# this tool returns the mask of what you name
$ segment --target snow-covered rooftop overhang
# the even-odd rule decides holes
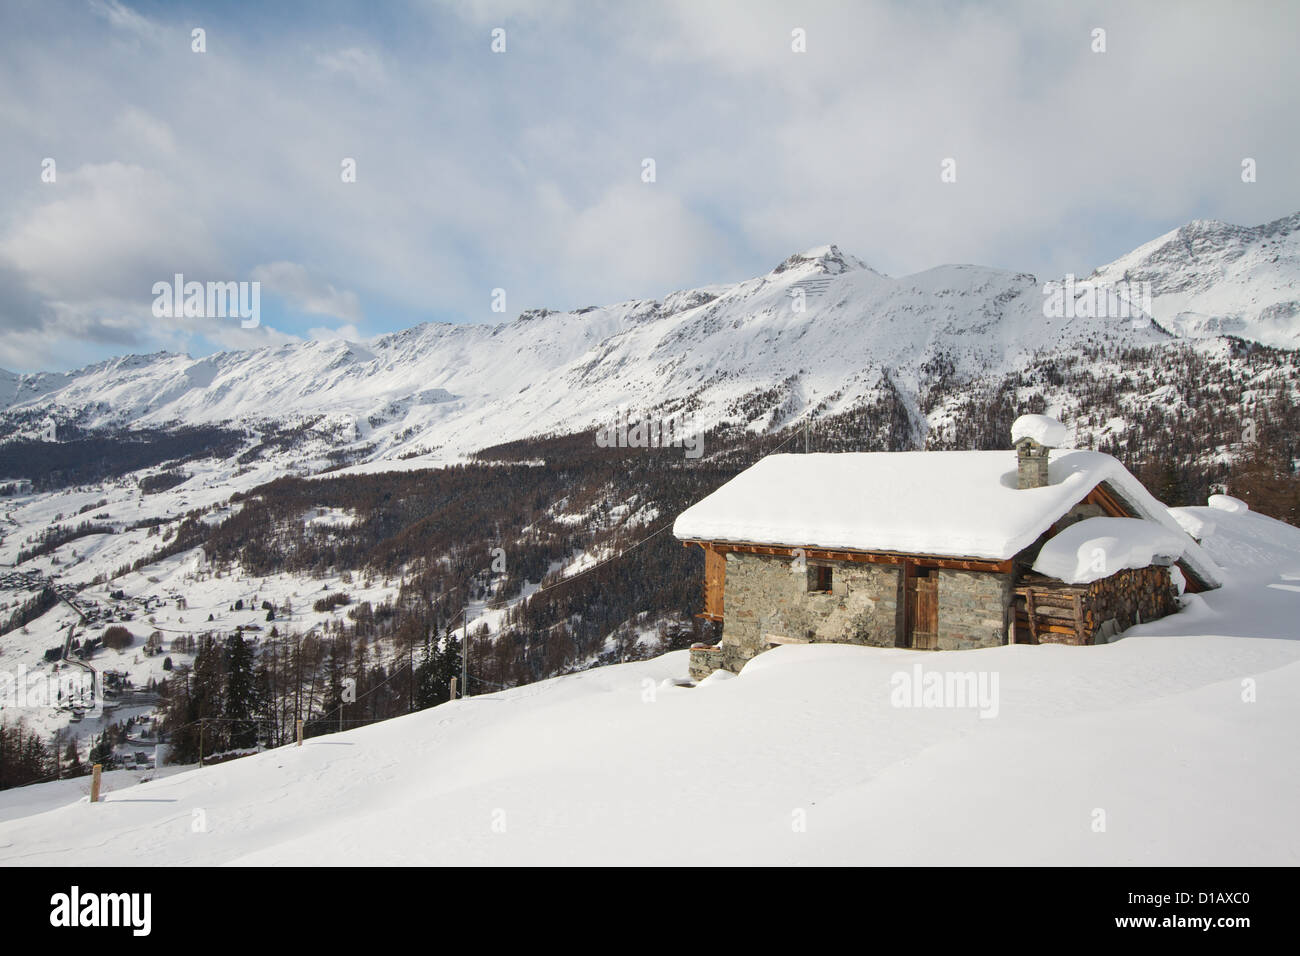
[[[678,539],[795,547],[878,551],[1000,561],[1011,558],[1032,543],[1100,483],[1105,482],[1133,515],[1154,522],[1186,539],[1183,561],[1207,587],[1219,586],[1221,572],[1162,505],[1114,457],[1094,451],[1058,450],[1050,454],[1048,486],[1018,490],[1016,453],[1009,451],[901,452],[822,454],[781,454],[766,457],[682,513],[673,526]]]
[[[1044,544],[1033,565],[1033,571],[1073,584],[1085,584],[1102,579],[1125,569],[1140,569],[1155,565],[1169,566],[1183,557],[1189,541],[1187,534],[1173,532],[1156,522],[1133,518],[1111,517],[1093,517],[1071,524]]]

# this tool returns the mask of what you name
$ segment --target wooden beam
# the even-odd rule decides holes
[[[1111,517],[1138,517],[1131,510],[1125,507],[1105,482],[1101,482],[1091,490],[1083,500],[1084,503],[1094,504],[1100,507]]]
[[[1074,609],[1070,608],[1054,607],[1040,603],[1036,600],[1034,606],[1034,614],[1039,618],[1057,619],[1071,621],[1076,619],[1075,613]]]
[[[915,564],[910,561],[904,560],[902,564],[901,583],[903,609],[902,620],[902,645],[911,649],[914,643],[914,631],[913,610],[914,592],[912,582],[915,576]]]
[[[807,559],[814,560],[901,565],[909,562],[918,567],[1002,573],[1010,573],[1013,566],[1012,559],[996,560],[967,557],[954,557],[881,551],[865,551],[853,549],[829,549],[814,547],[800,548],[737,542],[703,541],[691,539],[683,544],[698,544],[703,548],[715,550],[721,553],[734,552],[761,554],[771,556],[794,557],[797,550]]]
[[[762,639],[769,644],[785,645],[798,644],[808,644],[812,642],[807,639],[771,634],[765,634]]]
[[[1205,589],[1205,583],[1199,577],[1183,560],[1177,561],[1177,567],[1182,571],[1185,581],[1185,591],[1191,593],[1199,593]]]
[[[1075,627],[1056,624],[1037,624],[1036,629],[1033,625],[1032,619],[1027,619],[1022,615],[1017,617],[1017,625],[1021,624],[1030,625],[1030,630],[1034,637],[1034,641],[1039,642],[1038,633],[1056,633],[1068,635],[1077,635],[1077,631]]]

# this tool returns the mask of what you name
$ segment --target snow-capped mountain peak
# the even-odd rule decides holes
[[[811,274],[836,275],[859,270],[873,271],[866,263],[854,256],[842,251],[834,243],[815,247],[790,256],[771,271],[770,275],[780,275],[793,269]]]
[[[1300,212],[1259,226],[1245,227],[1214,220],[1196,220],[1171,231],[1096,270],[1089,279],[1099,284],[1148,283],[1156,321],[1175,334],[1196,338],[1228,334],[1291,350],[1300,346]]]

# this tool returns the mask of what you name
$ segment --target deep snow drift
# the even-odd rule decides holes
[[[1294,729],[1300,722],[1300,531],[1259,515],[1208,509],[1178,509],[1184,520],[1214,517],[1201,543],[1226,573],[1224,588],[1188,598],[1185,610],[1099,647],[1021,646],[939,653],[824,645],[780,647],[754,660],[740,676],[683,688],[685,653],[600,669],[444,706],[384,723],[110,792],[100,806],[78,800],[67,782],[0,794],[0,864],[240,863],[247,864],[735,863],[996,864],[1295,864],[1300,861],[1300,831],[1293,808],[1300,777]],[[932,674],[968,674],[985,697],[960,707],[923,706]]]

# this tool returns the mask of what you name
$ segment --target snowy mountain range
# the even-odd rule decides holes
[[[1094,345],[1141,346],[1229,335],[1291,350],[1300,346],[1300,213],[1254,228],[1196,220],[1093,272],[1093,284],[1149,283],[1154,323],[1106,316],[1047,315],[1045,284],[1033,275],[970,265],[947,265],[899,278],[885,276],[831,244],[793,255],[766,274],[737,283],[676,292],[660,300],[636,300],[566,312],[529,310],[507,325],[425,324],[363,342],[315,341],[193,358],[169,353],[124,356],[68,373],[0,374],[0,410],[9,418],[43,415],[88,427],[307,421],[368,461],[438,462],[517,437],[584,429],[610,421],[621,406],[635,410],[687,408],[704,427],[725,419],[743,398],[782,383],[786,399],[756,429],[851,408],[887,386],[916,397],[939,366],[958,381],[1012,372],[1033,356]]]

